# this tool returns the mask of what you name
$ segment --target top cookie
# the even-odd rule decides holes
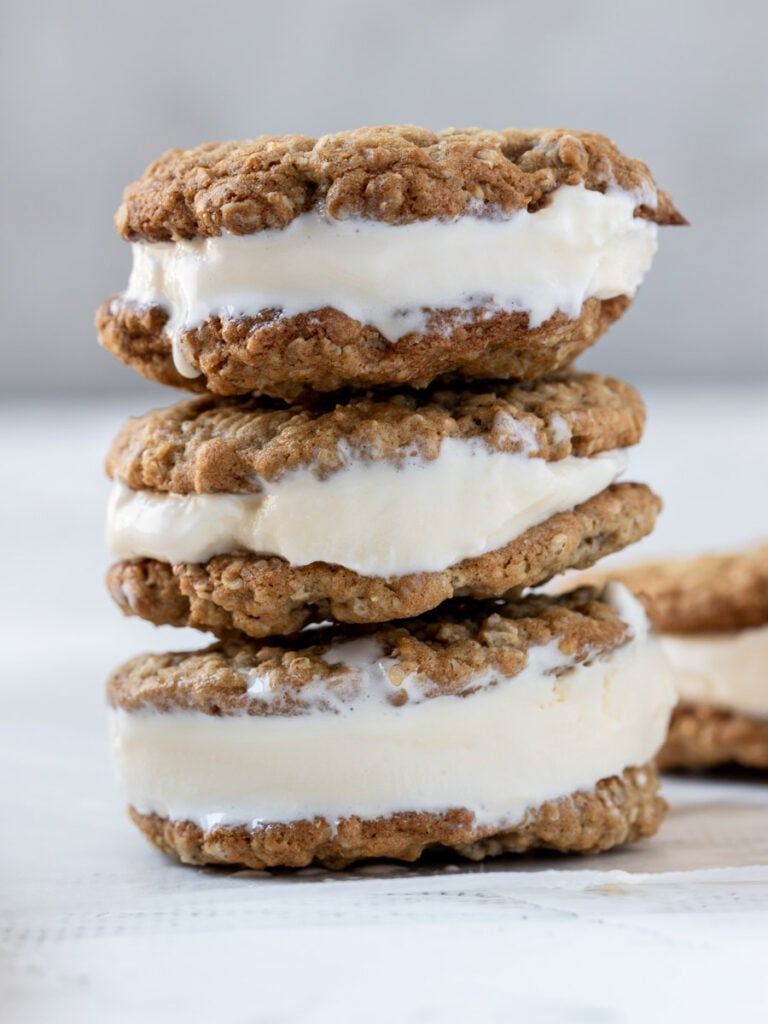
[[[478,213],[481,208],[508,212],[539,207],[558,186],[584,184],[587,189],[602,191],[611,183],[640,197],[658,194],[654,204],[638,203],[638,215],[664,225],[685,222],[665,192],[656,193],[654,181],[645,163],[625,157],[608,137],[595,133],[557,129],[518,130],[448,129],[436,133],[416,126],[396,125],[351,130],[316,138],[292,135],[204,145],[188,150],[171,149],[156,160],[139,180],[127,188],[114,222],[126,240],[162,242],[284,228],[300,215],[321,206],[332,219],[366,218],[395,224]]]
[[[569,363],[624,313],[652,262],[658,225],[686,223],[640,161],[626,159],[605,136],[580,132],[451,130],[435,134],[420,128],[395,126],[346,132],[316,140],[294,135],[207,146],[164,154],[128,191],[116,218],[119,231],[133,243],[134,265],[127,291],[104,302],[96,317],[101,344],[119,358],[156,382],[229,396],[252,392],[292,400],[313,391],[408,385],[421,388],[442,377],[532,380]]]
[[[395,705],[447,695],[466,696],[503,678],[512,678],[525,668],[531,650],[556,643],[562,659],[559,671],[605,657],[636,638],[637,624],[625,621],[629,603],[622,613],[607,591],[583,588],[557,598],[533,594],[517,601],[454,602],[424,617],[373,627],[326,626],[261,644],[245,639],[231,639],[202,651],[139,656],[116,671],[109,683],[109,702],[131,712],[149,707],[164,712],[181,709],[215,716],[245,713],[252,715],[293,714],[310,709],[317,702],[333,711],[335,697],[352,701],[367,684],[373,695]]]
[[[640,442],[646,414],[640,395],[629,385],[601,374],[569,372],[524,385],[477,383],[460,388],[443,388],[348,396],[341,403],[327,397],[307,405],[288,405],[258,398],[229,399],[197,398],[130,419],[115,440],[107,460],[107,474],[132,488],[179,494],[256,494],[291,471],[304,470],[320,481],[357,464],[391,463],[398,466],[439,460],[444,442],[482,443],[489,451],[521,455],[553,462],[571,457],[586,459],[601,452],[632,446]]]
[[[642,601],[653,625],[660,633],[689,634],[747,629],[768,624],[768,544],[749,550],[735,553],[702,555],[639,565],[614,572],[609,578],[624,582]],[[591,579],[600,574],[590,574]]]

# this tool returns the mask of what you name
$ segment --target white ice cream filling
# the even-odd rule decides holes
[[[412,573],[440,571],[467,558],[496,550],[553,515],[573,508],[608,487],[624,469],[627,454],[618,449],[588,457],[570,456],[557,461],[491,449],[479,440],[446,438],[432,461],[410,455],[400,463],[351,458],[346,466],[322,480],[308,466],[289,471],[272,482],[262,480],[259,494],[174,494],[132,489],[119,482],[114,485],[108,507],[107,544],[116,558],[152,558],[171,563],[184,562],[200,563],[242,547],[250,552],[280,556],[296,567],[318,561],[340,565],[366,576],[393,577]]]
[[[296,821],[321,816],[332,822],[350,814],[370,819],[403,811],[443,811],[453,808],[470,808],[480,826],[513,823],[544,801],[591,789],[602,779],[650,761],[664,740],[674,696],[672,677],[657,640],[643,632],[617,650],[576,667],[555,643],[530,649],[527,666],[512,679],[488,673],[474,681],[482,688],[467,696],[440,696],[395,707],[384,696],[381,665],[354,652],[355,671],[361,673],[360,698],[330,711],[289,716],[211,716],[193,711],[112,710],[113,749],[120,785],[130,804],[139,811],[192,822],[202,827]],[[328,661],[344,660],[346,653],[342,647],[326,656]],[[620,600],[629,608],[631,600],[624,594]]]
[[[710,704],[757,717],[768,718],[768,625],[760,627],[731,632],[684,636],[666,635],[662,637],[663,648],[675,672],[680,699],[687,702]]]
[[[533,213],[523,210],[494,217],[467,215],[451,220],[430,219],[398,226],[370,219],[336,220],[316,210],[301,214],[283,229],[269,229],[243,236],[226,235],[167,243],[133,243],[134,264],[125,299],[144,305],[160,305],[170,313],[167,331],[171,338],[177,370],[186,377],[200,374],[185,351],[179,334],[217,315],[238,318],[274,308],[287,317],[331,307],[379,330],[390,343],[426,327],[426,310],[470,309],[481,306],[491,311],[526,312],[533,329],[559,311],[571,318],[579,317],[585,299],[634,295],[652,261],[657,245],[657,224],[633,215],[638,203],[654,204],[655,193],[641,196],[610,185],[604,193],[579,185],[558,187],[547,206]]]

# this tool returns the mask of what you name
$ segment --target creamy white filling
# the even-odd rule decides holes
[[[681,700],[711,704],[759,717],[768,717],[768,625],[736,632],[714,633],[707,635],[677,636],[665,635],[662,639],[663,648],[674,670],[679,694]]]
[[[475,681],[484,688],[468,696],[443,696],[395,707],[382,696],[380,663],[363,664],[360,649],[355,650],[356,670],[362,674],[359,699],[326,712],[289,716],[210,716],[196,712],[112,711],[113,748],[120,785],[129,802],[141,812],[192,821],[201,826],[301,820],[320,815],[332,821],[351,814],[372,818],[408,810],[440,812],[455,807],[472,809],[481,824],[518,821],[528,808],[581,789],[592,789],[599,780],[650,761],[664,740],[675,693],[670,672],[657,641],[642,633],[616,652],[575,667],[554,643],[530,650],[527,667],[512,679],[489,674]],[[341,646],[328,660],[344,659]]]
[[[192,378],[199,372],[185,353],[178,334],[217,314],[238,317],[276,308],[288,317],[331,306],[363,323],[375,326],[391,343],[426,326],[425,309],[448,309],[487,306],[490,310],[527,312],[532,329],[560,310],[572,319],[579,315],[585,299],[633,295],[650,266],[657,244],[657,225],[633,214],[639,202],[654,202],[655,195],[641,197],[612,186],[604,194],[578,185],[557,188],[549,205],[533,213],[523,210],[499,217],[463,216],[451,221],[431,219],[401,226],[360,219],[336,220],[315,211],[299,215],[284,229],[168,243],[133,243],[134,266],[124,298],[143,304],[160,304],[170,312],[168,331],[174,341],[174,356],[179,372]]]
[[[133,490],[121,483],[115,484],[108,506],[107,541],[111,553],[117,558],[153,558],[168,562],[202,562],[240,547],[252,552],[281,556],[294,566],[320,561],[341,565],[367,576],[397,576],[417,572],[439,571],[466,558],[498,549],[533,526],[588,499],[613,482],[625,467],[626,455],[621,449],[585,458],[571,456],[554,462],[520,453],[499,452],[476,440],[444,439],[437,457],[431,461],[411,455],[400,464],[354,458],[344,467],[321,481],[307,466],[288,472],[273,482],[261,481],[262,492],[254,495],[204,494],[177,495]]]

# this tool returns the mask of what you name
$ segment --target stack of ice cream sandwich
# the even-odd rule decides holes
[[[587,853],[653,834],[665,811],[652,761],[665,737],[674,695],[669,673],[638,601],[620,583],[550,597],[535,589],[566,569],[587,567],[649,533],[661,503],[644,483],[618,482],[644,427],[644,408],[635,390],[616,379],[571,369],[571,362],[626,311],[655,253],[658,227],[684,222],[645,167],[598,134],[564,131],[443,131],[394,126],[312,138],[289,136],[169,151],[126,191],[116,224],[135,254],[129,288],[100,307],[97,320],[102,345],[146,377],[199,395],[127,422],[107,459],[114,486],[109,508],[110,592],[125,614],[214,634],[207,649],[140,656],[116,671],[109,686],[116,765],[134,822],[158,847],[188,863],[339,867],[367,857],[417,858],[425,851],[448,848],[471,858],[537,847]]]

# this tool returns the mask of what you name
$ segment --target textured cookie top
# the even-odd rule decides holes
[[[352,699],[361,687],[359,647],[345,664],[343,644],[364,638],[374,642],[382,680],[391,703],[398,705],[409,700],[404,681],[416,678],[420,699],[449,694],[467,695],[488,680],[482,678],[489,671],[511,678],[525,668],[529,649],[556,642],[569,665],[579,664],[608,653],[627,642],[631,631],[596,589],[584,588],[558,598],[534,595],[517,601],[451,602],[424,617],[373,627],[328,626],[310,630],[268,644],[248,639],[221,642],[202,651],[139,656],[117,670],[108,683],[109,702],[132,712],[148,706],[163,711],[182,709],[211,714],[290,714],[318,704],[317,685],[322,686],[329,707],[337,700]]]
[[[749,550],[735,553],[702,555],[688,558],[643,564],[618,571],[610,577],[625,583],[643,603],[654,628],[663,633],[691,633],[745,629],[768,624],[768,544]]]
[[[659,192],[656,207],[645,205],[656,186],[644,163],[626,158],[610,139],[600,134],[559,129],[521,131],[517,130],[449,129],[436,133],[414,126],[385,126],[342,132],[317,139],[293,135],[205,145],[188,150],[170,149],[149,167],[141,179],[128,187],[115,219],[118,230],[127,239],[163,242],[229,233],[239,235],[286,227],[297,215],[320,208],[335,219],[368,218],[398,225],[428,219],[538,209],[558,186],[583,184],[590,190],[604,191],[611,183],[638,194],[637,215],[664,225],[685,223],[666,193]]]
[[[418,392],[404,390],[383,395],[351,396],[337,404],[338,396],[318,399],[314,404],[288,406],[265,398],[217,399],[213,397],[194,399],[129,420],[116,439],[107,460],[107,472],[130,487],[177,493],[257,493],[260,489],[259,479],[270,481],[299,466],[309,466],[320,479],[348,464],[349,457],[397,462],[416,454],[428,460],[437,458],[443,438],[479,439],[494,450],[525,453],[556,461],[570,455],[586,457],[601,451],[633,445],[641,438],[645,415],[641,398],[628,384],[596,374],[568,373],[521,386],[500,382],[480,382],[453,389],[437,387]]]

